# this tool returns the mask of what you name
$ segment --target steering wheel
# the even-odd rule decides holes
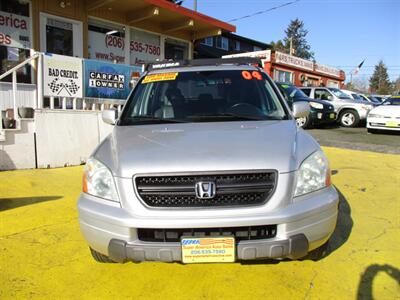
[[[242,115],[259,116],[263,116],[264,114],[261,109],[254,105],[247,103],[237,103],[228,108],[226,112],[228,113]]]

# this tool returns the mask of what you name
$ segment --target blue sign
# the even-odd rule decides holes
[[[126,99],[132,89],[132,85],[131,81],[134,73],[141,72],[141,68],[137,66],[132,66],[105,62],[94,60],[84,60],[84,75],[85,97],[92,98],[122,99]]]

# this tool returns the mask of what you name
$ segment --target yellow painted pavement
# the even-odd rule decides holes
[[[400,156],[329,148],[325,148],[335,174],[332,180],[342,195],[338,225],[331,242],[331,254],[319,261],[284,261],[278,262],[266,261],[251,263],[184,265],[176,263],[153,263],[99,264],[92,259],[85,242],[80,234],[77,219],[76,202],[81,186],[81,167],[41,170],[25,170],[0,173],[0,299],[121,299],[125,298],[132,299],[372,299],[400,299]]]

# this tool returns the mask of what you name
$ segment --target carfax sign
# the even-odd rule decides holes
[[[122,99],[127,99],[132,87],[131,85],[132,75],[135,72],[141,72],[141,68],[139,67],[104,62],[92,60],[84,60],[84,75],[85,97],[92,98]]]
[[[53,54],[45,54],[43,63],[44,75],[44,83],[43,88],[45,96],[81,98],[83,97],[82,88],[82,60],[78,58]]]

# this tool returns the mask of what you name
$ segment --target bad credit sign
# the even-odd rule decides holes
[[[65,97],[78,98],[82,98],[83,83],[82,60],[74,57],[51,54],[46,54],[44,57],[43,64],[44,84],[43,88],[45,96]]]
[[[2,11],[0,11],[0,45],[12,47],[28,49],[31,48],[31,22],[29,17],[23,16]]]

